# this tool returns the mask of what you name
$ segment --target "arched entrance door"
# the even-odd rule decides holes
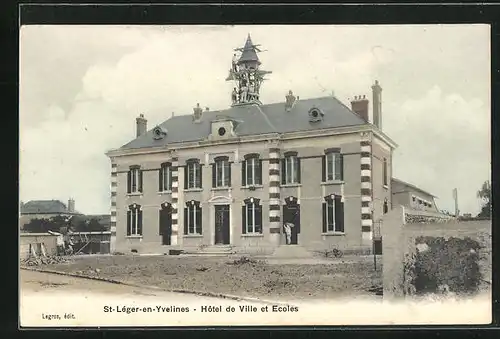
[[[161,207],[159,214],[159,233],[162,237],[162,245],[171,245],[172,225],[172,209],[171,204],[167,203],[163,203]]]
[[[300,205],[298,202],[297,198],[293,197],[289,197],[285,199],[285,205],[283,205],[283,223],[291,223],[295,226],[291,228],[291,240],[289,244],[294,245],[298,244],[298,236],[300,233]]]

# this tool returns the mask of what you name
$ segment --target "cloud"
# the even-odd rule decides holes
[[[394,155],[394,174],[402,180],[409,181],[427,190],[441,198],[438,203],[442,208],[452,211],[454,210],[451,192],[457,186],[459,193],[459,203],[462,210],[474,213],[479,212],[480,206],[475,194],[484,181],[490,179],[490,136],[489,132],[490,110],[489,105],[479,100],[466,100],[457,94],[444,94],[439,86],[434,86],[422,97],[405,101],[402,105],[388,104],[384,105],[385,130],[399,145]]]
[[[129,142],[135,136],[135,119],[140,112],[146,114],[149,128],[169,118],[171,113],[190,114],[197,102],[214,110],[228,108],[232,83],[225,82],[233,48],[243,45],[248,33],[266,52],[260,54],[264,69],[274,71],[263,86],[262,101],[266,103],[282,101],[289,88],[302,98],[330,95],[332,91],[346,104],[352,95],[369,94],[373,80],[380,79],[383,89],[384,131],[401,146],[395,153],[394,169],[397,176],[431,191],[440,197],[444,207],[450,209],[452,187],[458,187],[463,211],[471,211],[479,205],[474,193],[489,176],[489,69],[485,64],[487,47],[487,34],[476,28],[450,28],[334,26],[235,26],[213,27],[157,26],[151,27],[95,26],[45,27],[23,28],[21,36],[21,114],[20,194],[23,199],[65,199],[74,197],[80,210],[87,213],[106,213],[109,209],[109,161],[103,152]]]

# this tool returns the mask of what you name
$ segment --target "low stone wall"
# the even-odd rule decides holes
[[[47,255],[57,255],[57,236],[47,233],[20,233],[20,241],[19,245],[20,251],[20,258],[21,260],[29,258],[30,253],[30,243],[32,247],[33,246],[37,254],[42,254],[41,244],[44,244],[46,251]]]
[[[381,228],[383,252],[383,274],[384,298],[389,299],[407,297],[415,292],[409,284],[411,279],[409,266],[415,258],[417,251],[423,251],[423,247],[428,247],[422,241],[426,239],[432,239],[445,242],[451,239],[457,242],[473,244],[477,242],[480,247],[478,251],[480,273],[483,281],[491,282],[491,220],[471,221],[461,221],[445,216],[429,212],[410,210],[400,206],[387,213],[383,220],[383,224]],[[475,254],[475,250],[471,248],[470,252]]]

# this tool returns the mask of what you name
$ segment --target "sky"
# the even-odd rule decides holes
[[[20,33],[20,200],[57,199],[66,202],[70,196],[76,200],[76,209],[85,214],[110,213],[110,162],[104,152],[119,147],[135,138],[135,118],[142,113],[148,119],[148,130],[173,115],[192,114],[197,103],[212,110],[229,108],[231,101],[231,83],[225,82],[235,48],[243,46],[248,34],[265,51],[260,53],[261,67],[272,72],[261,88],[261,102],[266,103],[283,102],[289,89],[303,99],[333,94],[348,106],[351,97],[365,94],[371,99],[371,86],[376,79],[382,87],[382,130],[398,144],[393,160],[393,175],[436,195],[439,209],[454,211],[453,188],[458,188],[459,210],[464,213],[478,213],[482,204],[475,195],[485,180],[490,180],[490,33],[488,25],[325,26],[22,26]]]

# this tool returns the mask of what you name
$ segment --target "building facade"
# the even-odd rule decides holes
[[[149,131],[143,114],[136,119],[137,131],[136,138],[120,148],[107,153],[111,161],[111,230],[116,232],[116,251],[150,253],[172,248],[190,250],[206,246],[225,245],[249,253],[270,253],[279,246],[288,245],[283,234],[283,223],[293,223],[290,245],[299,245],[312,250],[321,250],[335,247],[347,251],[369,251],[372,247],[373,220],[381,217],[385,207],[392,204],[391,188],[392,156],[396,144],[381,131],[381,88],[377,81],[373,87],[373,123],[369,121],[369,101],[363,96],[354,97],[350,109],[333,96],[300,100],[290,90],[283,103],[263,104],[258,100],[261,86],[267,71],[261,71],[256,47],[249,38],[233,61],[227,80],[236,83],[231,95],[232,107],[221,111],[202,110],[197,103],[192,115],[174,116]]]
[[[400,205],[416,210],[420,210],[432,212],[441,213],[440,212],[436,205],[435,200],[435,196],[430,193],[425,191],[414,185],[392,177],[392,185],[391,183],[392,191],[392,198],[393,206],[396,207]]]

